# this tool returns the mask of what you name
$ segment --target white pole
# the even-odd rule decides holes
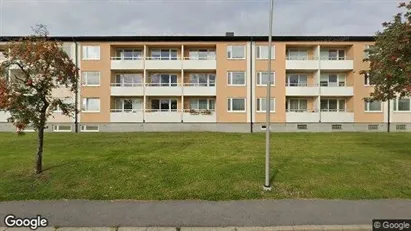
[[[271,107],[270,109],[271,103],[271,76],[272,46],[272,36],[273,18],[273,14],[274,0],[271,0],[270,12],[269,17],[269,33],[268,38],[269,36],[268,49],[268,78],[267,85],[266,108],[266,148],[265,171],[265,179],[264,190],[269,191],[271,190],[270,177],[270,117]]]

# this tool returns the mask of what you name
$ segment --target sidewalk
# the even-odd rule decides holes
[[[207,201],[99,201],[72,200],[68,201],[30,201],[0,202],[0,227],[4,227],[4,217],[9,214],[13,214],[20,218],[40,216],[48,219],[50,226],[55,227],[257,227],[280,226],[331,225],[371,225],[372,219],[410,219],[411,211],[411,200],[369,200],[359,201],[337,200],[263,200],[215,202]]]

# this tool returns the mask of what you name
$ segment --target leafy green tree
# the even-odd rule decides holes
[[[374,92],[370,96],[369,100],[378,100],[385,101],[398,97],[411,96],[411,1],[408,3],[402,3],[398,6],[402,11],[396,15],[394,17],[391,21],[382,23],[384,30],[376,33],[376,38],[375,45],[366,50],[369,55],[364,61],[370,62],[370,70],[361,72],[367,74],[375,86]]]
[[[6,59],[0,65],[0,109],[8,111],[12,115],[10,119],[18,129],[19,135],[27,125],[32,125],[36,131],[38,136],[38,145],[36,156],[35,172],[38,174],[42,172],[42,162],[44,138],[44,129],[46,128],[47,120],[57,108],[61,108],[62,114],[68,116],[75,112],[75,108],[73,104],[68,103],[63,99],[53,96],[53,90],[62,87],[67,87],[72,91],[76,91],[78,70],[76,66],[64,51],[60,42],[49,39],[47,28],[41,24],[34,29],[34,35],[22,38],[16,41],[10,41],[6,46],[6,50],[4,54]]]

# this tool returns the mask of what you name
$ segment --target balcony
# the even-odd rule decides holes
[[[354,114],[353,112],[349,112],[345,110],[329,109],[330,110],[321,110],[321,122],[354,122]]]
[[[320,66],[321,70],[353,70],[354,64],[353,60],[347,60],[347,58],[342,58],[338,60],[326,58],[323,58],[320,63]]]
[[[209,110],[201,110],[185,109],[183,113],[183,122],[196,122],[200,123],[205,122],[216,122],[216,115],[215,111]]]
[[[182,94],[182,89],[181,84],[174,83],[170,84],[168,83],[164,84],[160,83],[149,83],[147,84],[146,85],[146,95],[151,96],[171,96],[176,95],[181,96]]]
[[[143,84],[141,83],[111,83],[111,95],[114,96],[139,96],[143,95],[144,91],[143,90]]]
[[[7,122],[9,117],[10,117],[10,113],[5,111],[0,111],[0,122]]]
[[[288,110],[286,113],[286,122],[319,122],[319,113],[314,110]]]
[[[174,59],[162,59],[150,57],[147,57],[145,63],[145,68],[148,70],[181,70],[182,68],[182,60],[178,58]]]
[[[319,89],[317,85],[308,85],[304,83],[288,83],[290,84],[286,84],[286,95],[289,96],[318,96],[319,94]]]
[[[286,70],[317,70],[319,67],[319,61],[315,59],[300,59],[291,57],[287,57],[286,64]]]
[[[173,109],[167,110],[169,109],[164,110],[154,109],[147,109],[145,115],[145,122],[154,122],[158,123],[165,122],[163,123],[172,122],[181,122],[182,119],[181,110]]]
[[[111,109],[110,112],[110,122],[143,122],[143,110],[137,110],[133,109],[129,110],[123,109]]]
[[[183,63],[183,69],[192,70],[215,70],[217,67],[217,63],[216,59],[200,59],[184,58]]]
[[[353,87],[351,86],[321,86],[320,90],[321,96],[353,96]]]
[[[129,70],[144,69],[144,60],[141,58],[129,58],[125,59],[121,57],[112,57],[111,60],[111,69],[114,70]]]
[[[205,83],[204,84],[198,83],[186,83],[188,84],[184,84],[184,90],[183,88],[184,95],[188,96],[192,95],[193,96],[215,96],[216,94],[216,89],[215,85],[210,86],[212,85]]]

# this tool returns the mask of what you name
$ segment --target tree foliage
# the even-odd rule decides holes
[[[376,38],[375,45],[366,50],[370,56],[363,61],[370,61],[370,70],[368,71],[363,71],[364,75],[367,72],[375,85],[374,91],[371,95],[371,100],[379,100],[384,101],[395,98],[399,95],[400,97],[409,96],[411,93],[411,1],[408,3],[402,3],[398,6],[403,11],[394,16],[394,17],[391,21],[382,23],[384,30],[376,33]]]
[[[39,25],[34,30],[34,35],[22,38],[18,40],[8,42],[4,53],[5,59],[0,65],[0,109],[8,111],[11,116],[11,120],[20,131],[30,124],[39,134],[39,147],[37,155],[42,155],[43,135],[47,120],[58,107],[63,114],[68,116],[73,114],[75,108],[73,104],[66,101],[53,95],[53,90],[64,87],[69,88],[72,92],[77,90],[77,74],[78,69],[66,53],[62,50],[62,43],[49,38],[47,30],[45,26]],[[37,169],[36,172],[41,172],[41,169]]]

